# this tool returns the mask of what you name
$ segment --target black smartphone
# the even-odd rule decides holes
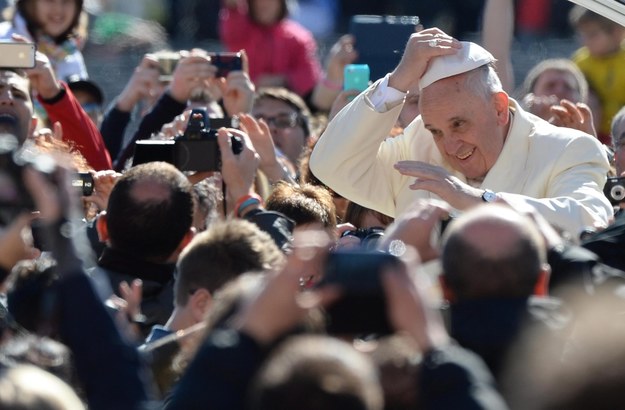
[[[388,266],[397,266],[400,262],[395,256],[382,252],[355,250],[357,251],[338,251],[330,254],[326,263],[324,277],[317,286],[321,287],[331,284],[337,286],[341,289],[341,298],[326,309],[327,328],[328,334],[343,335],[374,334],[383,335],[392,333],[393,329],[389,324],[383,286],[381,280],[381,274]]]
[[[404,49],[410,35],[414,33],[419,21],[419,16],[364,15],[356,15],[351,18],[349,26],[349,33],[355,37],[355,46],[358,51],[357,64],[369,64],[371,77],[374,81],[383,77],[397,66],[403,54]]]
[[[209,52],[208,54],[211,60],[211,64],[217,67],[216,77],[226,77],[231,71],[235,71],[242,70],[242,58],[240,52],[219,52],[213,53]]]

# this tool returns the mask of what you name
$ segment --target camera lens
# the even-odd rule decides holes
[[[610,193],[611,197],[616,201],[622,201],[625,197],[625,187],[621,185],[616,185],[611,189]]]

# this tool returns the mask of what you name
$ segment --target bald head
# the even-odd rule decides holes
[[[509,208],[501,205],[488,204],[468,212],[451,225],[444,239],[442,260],[445,282],[458,299],[470,299],[492,297],[525,297],[531,295],[533,291],[546,259],[544,243],[540,234],[532,221]]]

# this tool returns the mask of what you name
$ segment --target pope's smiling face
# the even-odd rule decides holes
[[[451,166],[469,179],[483,178],[496,162],[503,148],[507,130],[508,118],[508,96],[502,92],[496,93],[488,97],[478,94],[473,87],[467,87],[467,80],[475,81],[475,77],[464,74],[439,80],[423,89],[420,100],[421,115],[425,126],[432,134],[438,149]]]

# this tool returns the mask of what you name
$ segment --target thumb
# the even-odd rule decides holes
[[[234,155],[230,143],[230,134],[226,128],[222,127],[217,132],[217,140],[221,153],[222,162],[230,161],[234,161]]]

